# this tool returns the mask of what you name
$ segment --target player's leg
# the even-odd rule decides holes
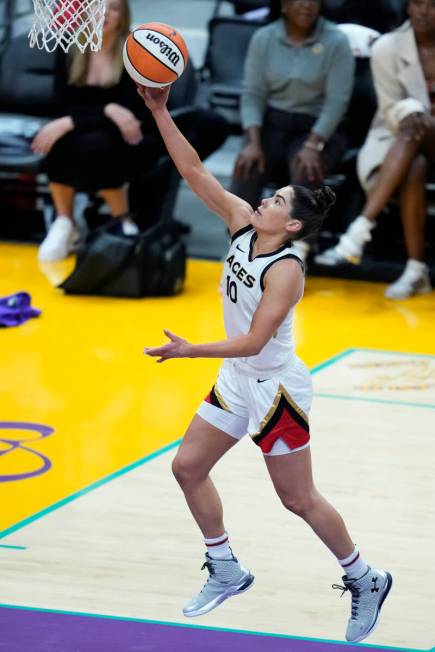
[[[350,590],[352,597],[352,606],[345,639],[354,642],[361,641],[371,633],[378,623],[381,607],[390,590],[392,582],[391,575],[385,571],[369,567],[355,548],[342,518],[332,505],[318,492],[313,481],[310,448],[306,447],[302,450],[271,456],[265,455],[266,464],[275,489],[283,505],[290,511],[304,519],[335,556],[345,572],[342,591]]]
[[[73,187],[66,184],[50,182],[49,187],[55,209],[56,217],[50,227],[48,232],[39,249],[38,253],[38,257],[41,262],[51,262],[63,259],[70,253],[74,241],[77,235],[73,222],[73,208],[75,191]]]
[[[302,450],[288,454],[268,456],[264,456],[267,467],[275,489],[283,505],[290,511],[304,519],[335,556],[339,559],[343,559],[354,553],[354,545],[348,533],[343,520],[336,510],[325,499],[317,490],[313,482],[310,447],[306,447]]]
[[[222,456],[236,444],[237,440],[196,414],[193,419],[183,439],[172,465],[173,473],[183,492],[190,510],[202,533],[205,538],[217,538],[224,532],[223,513],[222,503],[215,487],[209,475],[210,471]]]
[[[209,578],[200,593],[193,597],[183,609],[184,616],[190,617],[202,615],[213,609],[229,597],[242,593],[252,586],[254,578],[251,574],[233,555],[224,525],[222,502],[209,474],[214,465],[246,434],[248,420],[237,392],[238,384],[230,365],[223,363],[216,384],[199,408],[189,427],[173,463],[173,472],[182,489],[191,512],[203,534],[206,548],[206,559],[203,567],[209,571]]]

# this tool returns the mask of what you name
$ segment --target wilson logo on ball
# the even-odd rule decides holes
[[[161,54],[165,55],[170,62],[175,66],[177,66],[181,58],[181,54],[177,54],[171,47],[167,42],[160,39],[156,36],[150,33],[146,34],[146,40],[151,41],[159,47]]]
[[[125,68],[132,78],[141,85],[153,87],[162,87],[171,84],[183,73],[188,60],[188,52],[183,37],[171,26],[161,23],[147,23],[134,29],[125,42],[123,54]]]

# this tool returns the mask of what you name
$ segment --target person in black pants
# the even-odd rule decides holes
[[[265,186],[270,181],[283,185],[292,183],[315,188],[322,185],[326,174],[341,160],[346,148],[345,138],[338,128],[345,114],[352,90],[354,75],[354,59],[346,36],[334,25],[320,16],[321,0],[283,0],[279,19],[257,30],[251,39],[245,63],[244,85],[241,103],[241,121],[246,137],[246,141],[237,159],[234,170],[231,190],[254,207],[258,206]],[[295,245],[299,256],[305,259],[309,245],[299,240]]]
[[[73,220],[73,205],[76,191],[99,194],[107,204],[113,217],[124,217],[121,222],[124,233],[132,235],[139,231],[129,212],[132,207],[139,213],[139,226],[143,227],[153,222],[158,221],[172,167],[170,161],[157,166],[166,152],[159,133],[137,94],[135,84],[123,67],[122,48],[130,28],[130,13],[128,0],[107,0],[102,49],[98,52],[71,51],[67,57],[59,56],[56,82],[57,118],[43,127],[32,142],[34,151],[46,154],[45,167],[57,216],[39,250],[39,260],[44,261],[59,260],[67,256],[73,245],[76,235]],[[199,150],[202,157],[206,157],[222,145],[230,131],[225,119],[211,110],[194,107],[178,118],[179,127]],[[134,199],[130,207],[129,182],[147,184],[147,203]]]

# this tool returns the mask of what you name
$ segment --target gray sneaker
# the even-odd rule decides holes
[[[346,575],[342,577],[345,586],[337,585],[333,585],[333,588],[341,589],[343,593],[349,590],[352,595],[351,616],[348,622],[346,634],[346,640],[350,642],[360,642],[373,632],[377,625],[380,617],[380,610],[392,586],[392,576],[388,572],[381,570],[369,568],[365,574],[359,579],[348,578]]]
[[[189,617],[200,616],[210,611],[216,607],[229,597],[245,592],[253,585],[254,577],[249,571],[241,565],[235,557],[228,560],[220,560],[211,558],[206,552],[206,561],[203,565],[201,570],[207,568],[210,574],[206,583],[200,593],[190,600],[183,610],[184,616]]]

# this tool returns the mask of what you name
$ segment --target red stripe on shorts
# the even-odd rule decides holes
[[[301,448],[309,442],[310,438],[309,431],[301,426],[292,416],[288,410],[284,409],[279,418],[271,430],[263,437],[259,436],[260,441],[256,441],[257,438],[254,438],[254,442],[258,444],[261,449],[264,453],[270,453],[273,446],[278,439],[283,439],[290,449]]]

